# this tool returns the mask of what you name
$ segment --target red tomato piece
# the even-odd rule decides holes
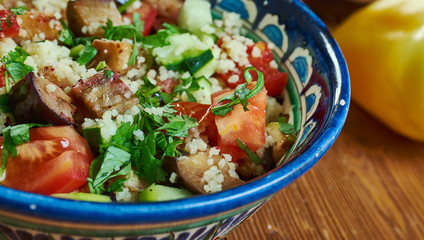
[[[262,42],[258,42],[253,45],[248,47],[247,52],[249,61],[253,67],[254,67],[264,75],[265,87],[269,96],[277,96],[281,95],[287,83],[288,79],[287,73],[280,72],[277,68],[272,68],[270,64],[272,60],[274,60],[273,54],[266,43]],[[233,70],[223,74],[218,74],[218,76],[224,80],[228,87],[235,88],[236,86],[245,82],[245,79],[243,73],[243,67],[236,65],[236,68]],[[229,81],[230,77],[234,75],[238,76],[239,81],[233,82]],[[257,73],[251,70],[253,81],[257,81]]]
[[[215,116],[215,122],[218,134],[218,147],[220,147],[222,153],[227,153],[232,155],[233,161],[235,161],[246,158],[246,154],[238,147],[238,143],[236,141],[238,138],[248,146],[252,151],[256,151],[265,144],[265,118],[266,96],[267,92],[265,88],[261,92],[248,100],[249,104],[248,106],[249,111],[244,111],[243,107],[241,104],[234,106],[234,110],[223,117],[219,116]],[[223,90],[212,95],[213,106],[221,105],[223,103],[218,103],[221,98],[226,95],[231,94],[235,91],[233,90]],[[250,90],[257,84],[253,82],[247,86]]]
[[[25,191],[48,195],[56,193],[67,193],[78,189],[87,183],[87,179],[89,176],[90,163],[94,158],[85,139],[80,136],[71,126],[59,126],[55,127],[45,127],[29,129],[30,141],[21,145],[17,146],[18,154],[16,160],[9,156],[6,169],[6,177],[1,185]],[[1,144],[4,138],[0,138]]]
[[[272,68],[270,64],[274,59],[273,54],[266,43],[262,42],[258,42],[251,46],[247,50],[249,62],[259,71],[264,75],[265,82],[265,86],[268,95],[273,97],[281,95],[288,81],[288,77],[287,73],[280,72],[277,68]],[[260,52],[259,56],[252,54],[253,49],[259,50]],[[257,79],[257,72],[251,72],[254,80]]]
[[[140,14],[140,18],[144,23],[144,27],[143,36],[146,36],[150,34],[153,28],[157,14],[157,9],[153,6],[146,2],[143,2],[143,3],[140,8],[134,11]],[[133,12],[130,12],[123,15],[128,18],[133,22]]]
[[[1,9],[0,12],[0,18],[1,22],[0,27],[0,38],[4,38],[17,36],[19,33],[20,28],[18,22],[17,24],[16,16],[10,11],[6,9]]]
[[[5,86],[5,76],[6,68],[4,66],[4,65],[0,67],[0,88]]]
[[[176,115],[186,115],[190,117],[195,118],[199,124],[198,128],[201,134],[205,134],[208,137],[210,146],[217,146],[218,142],[217,136],[217,132],[215,122],[215,117],[211,111],[212,105],[196,103],[197,102],[177,102],[173,103],[175,111],[177,109]]]
[[[199,124],[200,125],[204,125],[205,127],[211,124],[214,119],[214,115],[211,112],[211,110],[212,106],[207,104],[202,104],[195,102],[175,102],[174,104],[173,102],[174,108],[177,112],[176,114],[179,115],[186,115],[190,117],[195,118]]]

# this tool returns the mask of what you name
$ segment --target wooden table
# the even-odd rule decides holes
[[[411,141],[394,133],[368,114],[357,105],[352,103],[346,124],[336,142],[323,158],[310,170],[303,176],[282,190],[254,215],[241,224],[237,229],[228,236],[228,240],[291,239],[396,239],[424,239],[424,144]]]

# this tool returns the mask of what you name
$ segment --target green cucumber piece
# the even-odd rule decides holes
[[[203,76],[197,80],[198,83],[200,87],[200,89],[192,92],[193,95],[196,99],[198,103],[205,104],[211,104],[212,84],[212,83]]]
[[[193,76],[194,75],[198,72],[213,59],[214,59],[214,57],[211,50],[209,49],[205,51],[196,56],[188,57],[186,57],[184,61],[187,68],[190,72]]]
[[[202,0],[186,0],[182,8],[178,18],[178,22],[181,27],[195,34],[200,34],[203,26],[207,25],[211,25],[213,22],[211,11],[211,5],[208,1]]]
[[[54,197],[82,201],[101,202],[112,202],[112,201],[109,196],[101,195],[98,194],[84,193],[70,192],[72,193],[63,193],[53,194],[50,196]]]
[[[157,184],[153,184],[143,190],[139,193],[139,201],[145,202],[149,202],[166,201],[175,200],[189,197],[193,195],[191,192],[185,189],[176,188]]]

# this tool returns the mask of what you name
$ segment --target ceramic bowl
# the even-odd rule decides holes
[[[238,225],[262,206],[278,191],[297,179],[313,166],[327,151],[334,142],[341,130],[347,115],[350,98],[350,89],[348,73],[345,61],[336,43],[323,23],[305,4],[298,0],[211,0],[214,17],[219,18],[223,11],[234,11],[239,13],[245,21],[246,34],[255,40],[264,40],[275,45],[274,51],[280,62],[281,68],[289,73],[289,82],[286,92],[286,103],[292,106],[291,118],[298,132],[298,139],[280,166],[264,175],[238,187],[217,193],[168,202],[127,204],[83,202],[54,198],[20,191],[0,186],[0,238],[44,240],[57,239],[63,240],[92,239],[135,239],[139,240],[170,239],[218,239],[225,236]]]

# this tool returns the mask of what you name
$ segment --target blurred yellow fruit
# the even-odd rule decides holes
[[[379,0],[356,12],[335,29],[334,35],[342,50],[347,62],[351,76],[352,92],[352,97],[360,106],[379,119],[395,131],[414,140],[424,141],[424,0]]]

